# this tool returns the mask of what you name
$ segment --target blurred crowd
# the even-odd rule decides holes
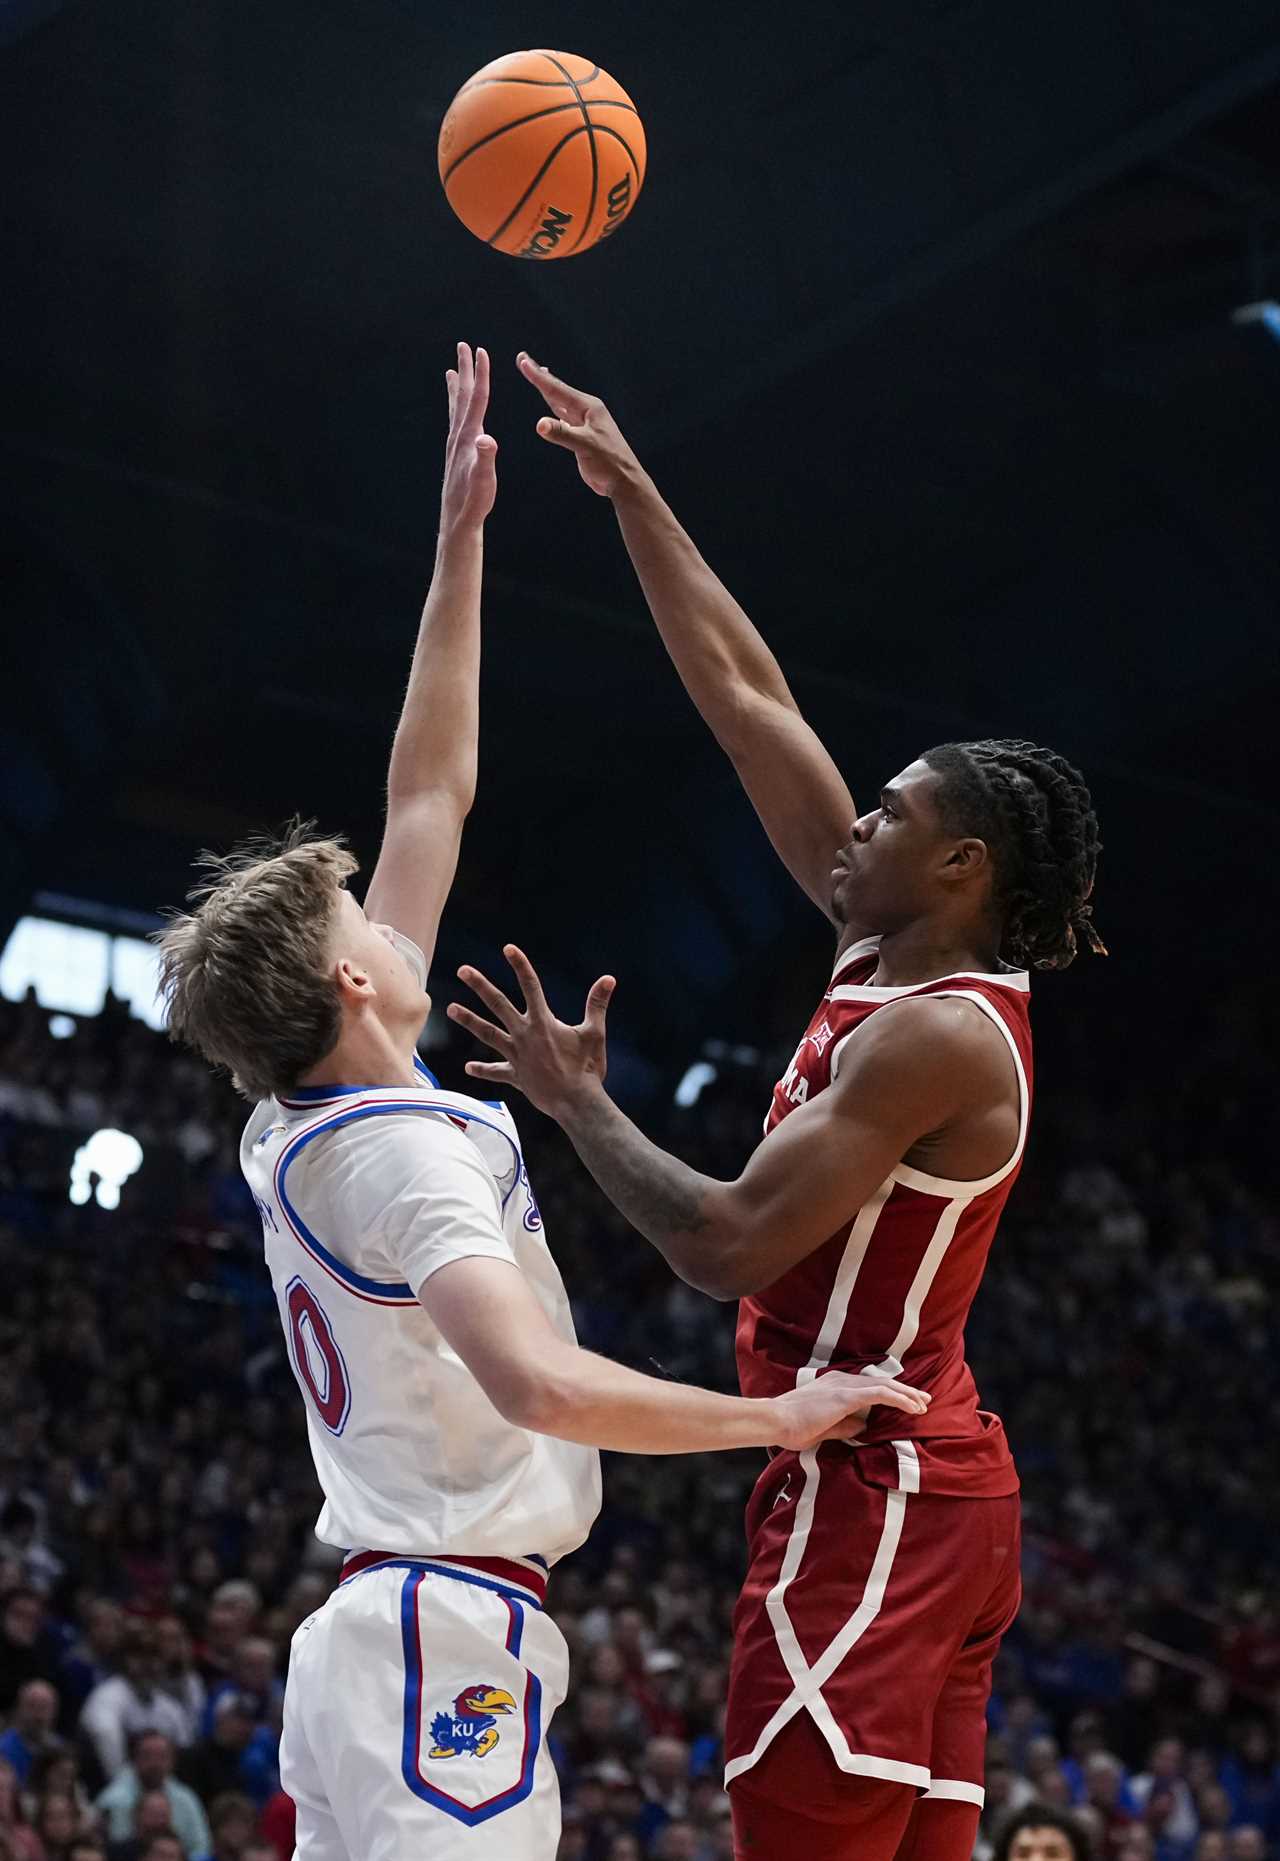
[[[244,1112],[228,1088],[114,1005],[72,1030],[30,1001],[0,1004],[0,1697],[0,1861],[290,1861],[293,1809],[279,1787],[278,1740],[289,1636],[332,1587],[337,1557],[311,1534],[318,1503],[304,1426],[235,1153]],[[970,1357],[987,1400],[1003,1414],[1024,1481],[1026,1602],[996,1674],[979,1861],[1020,1856],[1015,1821],[1040,1807],[1078,1861],[1280,1861],[1280,1559],[1276,1556],[1280,1244],[1264,1166],[1275,1119],[1265,1061],[1267,1007],[1223,1017],[1170,1064],[1118,1081],[1073,1068],[1041,1097],[1034,1142],[970,1328]],[[552,1605],[574,1653],[573,1685],[550,1738],[565,1797],[561,1861],[730,1861],[721,1739],[731,1612],[743,1561],[741,1513],[759,1458],[738,1453],[693,1461],[606,1458],[606,1506],[588,1547],[554,1571]],[[585,1345],[662,1374],[731,1387],[733,1314],[680,1285],[604,1203],[553,1128],[517,1106],[537,1190]],[[735,1173],[754,1141],[781,1053],[724,1065],[691,1106],[649,1108],[646,1127],[714,1173]],[[144,1151],[115,1208],[68,1200],[75,1151],[104,1126],[129,1132]],[[444,1053],[445,1081],[463,1085],[456,1051]]]

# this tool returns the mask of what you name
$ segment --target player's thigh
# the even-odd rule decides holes
[[[988,1708],[994,1658],[1017,1613],[1021,1597],[1020,1560],[1020,1508],[1017,1494],[970,1503],[971,1533],[991,1574],[989,1588],[951,1659],[935,1703],[930,1757],[931,1789],[922,1806],[962,1802],[978,1812],[982,1807]]]
[[[325,1783],[308,1738],[305,1708],[311,1689],[304,1674],[308,1664],[305,1651],[318,1617],[313,1616],[304,1623],[295,1637],[285,1698],[280,1753],[281,1786],[294,1802],[296,1813],[295,1861],[353,1861],[328,1800]]]
[[[756,1764],[729,1784],[736,1861],[780,1861],[788,1855],[803,1856],[809,1861],[893,1861],[917,1795],[909,1785],[849,1774],[837,1768],[827,1745],[806,1711],[801,1711],[776,1736]]]
[[[485,1587],[417,1569],[380,1569],[353,1578],[327,1605],[306,1648],[296,1653],[290,1684],[308,1690],[304,1712],[310,1747],[324,1775],[330,1805],[351,1856],[359,1861],[451,1861],[500,1852],[506,1861],[553,1861],[560,1828],[559,1789],[545,1740],[548,1723],[565,1694],[568,1653],[556,1625],[535,1606]]]
[[[909,1822],[897,1849],[894,1861],[970,1861],[976,1843],[981,1811],[975,1803],[931,1798],[927,1796],[918,1800],[911,1812]]]

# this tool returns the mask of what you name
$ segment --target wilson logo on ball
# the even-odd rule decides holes
[[[530,259],[546,258],[553,253],[573,221],[573,214],[548,206],[541,224],[526,246],[519,251],[517,256]]]
[[[606,221],[600,235],[602,240],[615,231],[625,217],[631,205],[632,191],[631,176],[629,172],[608,191]]]

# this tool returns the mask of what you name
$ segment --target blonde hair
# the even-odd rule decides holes
[[[252,1102],[288,1089],[332,1049],[341,1031],[340,997],[328,967],[328,941],[339,893],[358,865],[341,840],[316,837],[313,823],[294,821],[279,838],[254,838],[225,855],[203,852],[196,864],[204,879],[187,896],[194,909],[177,913],[155,939],[161,952],[161,991],[168,1008],[168,1034],[229,1073],[237,1090]]]

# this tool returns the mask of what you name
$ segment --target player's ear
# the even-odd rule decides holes
[[[334,978],[340,990],[345,996],[368,997],[376,994],[376,990],[365,968],[348,958],[339,958],[334,967]]]
[[[969,837],[953,844],[946,854],[942,869],[942,876],[947,883],[968,882],[987,871],[990,865],[990,855],[986,842],[976,837]]]

